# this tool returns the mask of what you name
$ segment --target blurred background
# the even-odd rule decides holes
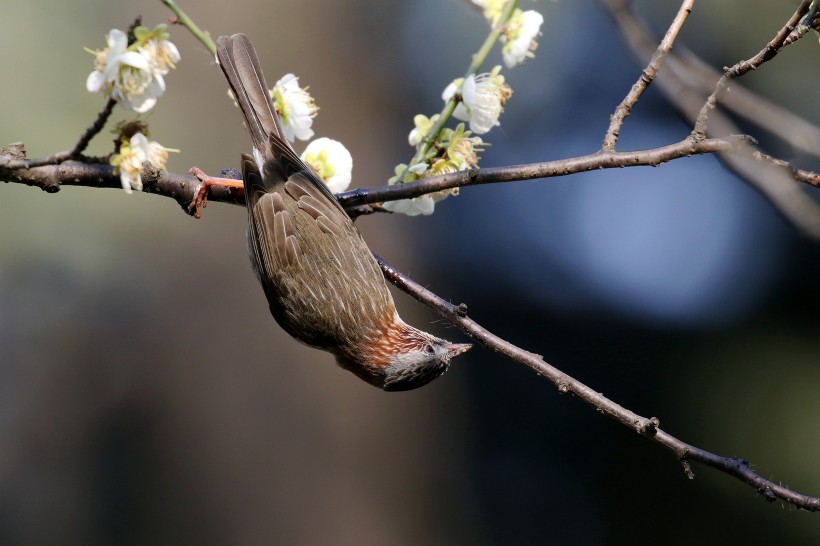
[[[0,185],[0,544],[219,544],[804,544],[820,542],[819,516],[768,503],[740,482],[696,464],[691,482],[671,454],[585,406],[522,367],[479,348],[459,359],[444,377],[419,391],[383,394],[335,366],[330,356],[298,345],[275,325],[246,258],[244,209],[214,202],[196,222],[169,199],[110,190],[67,188],[53,196],[15,183]],[[642,415],[659,417],[666,431],[718,454],[745,457],[762,476],[820,496],[820,335],[819,254],[755,192],[709,157],[696,157],[653,168],[610,170],[569,177],[469,188],[439,204],[433,217],[369,216],[356,222],[374,250],[441,296],[466,304],[477,321]],[[212,35],[247,32],[258,48],[269,82],[295,71],[321,108],[315,134],[343,140],[354,156],[354,184],[381,185],[412,154],[406,140],[414,114],[439,112],[443,87],[462,73],[487,33],[483,19],[462,0],[371,1],[239,0],[182,6]],[[505,73],[515,92],[481,162],[486,167],[563,158],[597,150],[612,111],[641,71],[595,1],[521,2],[546,17],[536,59]],[[82,47],[101,48],[110,28],[126,28],[137,14],[151,27],[171,15],[159,2],[5,0],[1,39],[0,144],[24,141],[32,158],[69,148],[105,103],[84,89],[94,59]],[[173,29],[183,60],[167,78],[168,92],[146,118],[157,141],[183,152],[171,156],[170,170],[182,173],[194,164],[213,174],[236,164],[250,144],[211,57],[184,29]],[[749,11],[742,0],[698,3],[679,40],[718,68],[756,53],[790,16],[798,2],[769,2]],[[742,83],[818,124],[819,44],[809,36]],[[621,150],[677,142],[690,130],[652,88],[622,129]],[[407,321],[459,342],[462,334],[401,293],[396,300]],[[642,1],[638,9],[662,35],[679,3]],[[90,153],[108,153],[113,136],[106,131],[93,142]],[[803,168],[820,167],[801,156]]]

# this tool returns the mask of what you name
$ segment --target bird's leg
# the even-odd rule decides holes
[[[232,191],[239,191],[244,192],[244,184],[242,180],[212,177],[196,167],[190,169],[188,174],[195,176],[201,181],[201,185],[188,206],[188,213],[194,215],[198,220],[201,216],[201,209],[207,205],[207,199],[209,188],[213,186],[218,186],[228,188]]]

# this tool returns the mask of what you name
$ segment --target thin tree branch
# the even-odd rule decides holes
[[[820,128],[788,110],[748,89],[736,81],[732,83],[731,92],[724,96],[721,103],[725,108],[777,137],[793,148],[803,153],[820,156]],[[676,53],[670,56],[665,66],[664,74],[673,73],[679,75],[675,78],[680,81],[686,80],[687,84],[702,91],[704,98],[714,89],[715,82],[721,77],[721,73],[709,65],[685,47],[679,45],[675,49]]]
[[[597,410],[672,451],[681,463],[688,477],[692,479],[694,475],[689,465],[689,461],[699,462],[735,477],[752,487],[766,499],[772,501],[779,499],[789,503],[796,507],[811,511],[820,511],[820,498],[805,495],[765,479],[751,470],[746,460],[720,456],[684,442],[660,429],[658,419],[643,417],[623,407],[546,362],[541,356],[522,349],[490,332],[468,317],[466,304],[455,305],[446,301],[400,272],[381,258],[376,256],[385,277],[398,287],[432,309],[443,318],[452,323],[473,339],[489,349],[522,364],[553,383],[561,393],[573,394]]]
[[[196,39],[198,39],[209,51],[211,55],[215,55],[216,49],[216,45],[211,37],[209,32],[203,30],[172,0],[160,0],[175,14],[176,20],[174,23],[182,25],[190,31]]]
[[[620,103],[611,117],[610,124],[603,141],[602,150],[610,152],[615,151],[621,127],[634,106],[642,96],[644,92],[655,78],[680,31],[692,10],[695,0],[684,0],[678,12],[650,61],[628,93]]]
[[[82,153],[89,144],[91,139],[101,131],[111,114],[116,103],[116,99],[110,98],[103,109],[99,114],[94,123],[83,133],[78,141],[72,149],[56,153],[46,157],[29,160],[23,158],[8,156],[0,156],[0,169],[20,169],[31,168],[46,165],[54,165],[72,159],[79,158]]]
[[[786,44],[787,40],[809,10],[813,0],[803,0],[798,8],[789,20],[766,46],[752,58],[738,62],[733,66],[725,70],[723,75],[717,83],[713,92],[707,99],[696,119],[692,134],[705,138],[709,120],[709,113],[715,109],[722,96],[728,91],[728,85],[730,80],[740,77],[750,71],[758,68],[763,64],[775,57]]]
[[[739,135],[717,139],[706,139],[700,143],[688,138],[674,144],[651,149],[627,152],[612,152],[600,151],[587,155],[558,160],[503,167],[470,170],[434,176],[406,184],[355,190],[342,193],[337,196],[343,206],[347,207],[415,197],[447,189],[484,184],[509,182],[563,176],[594,170],[640,166],[656,166],[675,159],[697,155],[719,152],[730,152],[745,142],[751,141],[749,137]]]
[[[816,187],[820,187],[820,174],[810,171],[803,170],[796,167],[784,160],[771,156],[760,151],[757,151],[751,156],[762,163],[776,166],[787,170],[792,173],[792,177],[797,180]]]

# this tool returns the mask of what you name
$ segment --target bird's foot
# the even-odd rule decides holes
[[[196,193],[187,208],[189,214],[194,215],[198,220],[201,216],[201,209],[207,206],[207,201],[209,189],[214,186],[228,188],[233,191],[239,190],[244,191],[244,184],[242,180],[211,177],[197,167],[192,167],[187,174],[197,177],[201,183]]]

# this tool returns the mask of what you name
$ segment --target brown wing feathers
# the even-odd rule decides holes
[[[253,47],[243,34],[217,39],[217,59],[230,84],[251,133],[255,151],[254,156],[244,155],[242,166],[249,217],[249,243],[253,264],[267,295],[274,317],[294,336],[316,346],[325,346],[318,331],[337,332],[330,338],[337,343],[343,338],[344,324],[356,324],[368,332],[377,330],[372,321],[393,319],[394,309],[392,299],[376,263],[353,223],[317,174],[298,157],[284,137]],[[371,306],[363,307],[361,301],[371,301]],[[351,317],[337,325],[342,315]],[[300,317],[298,326],[291,315]]]

